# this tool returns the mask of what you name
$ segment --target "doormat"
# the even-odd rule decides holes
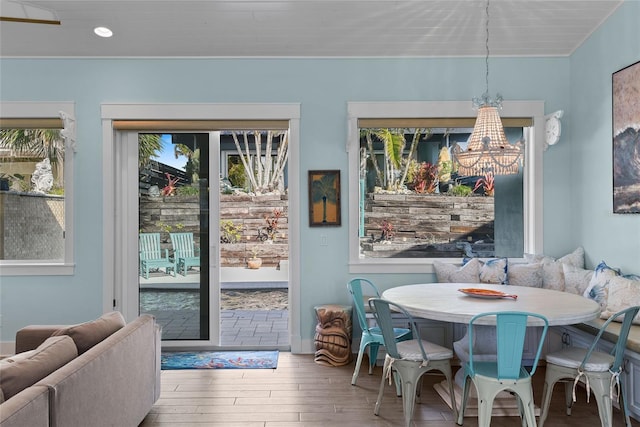
[[[200,352],[167,352],[161,354],[161,370],[167,370],[196,369],[273,369],[277,368],[278,356],[278,351],[204,351]]]

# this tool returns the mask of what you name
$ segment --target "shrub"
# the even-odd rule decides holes
[[[467,196],[471,195],[473,191],[471,187],[465,185],[459,184],[455,184],[449,191],[450,194],[456,196]]]

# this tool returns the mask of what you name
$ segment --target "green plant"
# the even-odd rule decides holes
[[[60,187],[54,186],[49,192],[48,194],[62,196],[65,194],[64,188],[62,187]]]
[[[175,226],[177,230],[183,230],[185,226],[181,223],[177,223]]]
[[[189,185],[188,186],[184,186],[178,187],[175,189],[175,194],[181,196],[191,196],[198,195],[199,193],[199,186]]]
[[[472,188],[468,186],[456,183],[449,191],[449,193],[455,196],[468,196],[472,194],[473,192]]]
[[[157,221],[159,222],[156,222],[156,226],[162,231],[169,233],[173,230],[173,228],[172,226],[161,221]]]
[[[229,166],[228,174],[228,178],[232,186],[239,188],[245,188],[247,180],[244,166],[240,163],[234,163]]]
[[[260,249],[258,246],[254,246],[251,248],[251,252],[252,256],[251,259],[255,259],[257,258],[259,253],[260,253]]]
[[[240,240],[242,236],[243,226],[234,224],[231,220],[220,220],[220,243],[236,243]]]

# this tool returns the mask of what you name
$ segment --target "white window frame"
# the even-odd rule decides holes
[[[361,258],[359,236],[359,194],[360,140],[358,119],[394,118],[475,118],[477,114],[470,101],[402,101],[400,102],[348,102],[348,133],[347,137],[349,198],[349,272],[358,274],[367,273],[433,273],[433,258]],[[523,129],[525,140],[525,165],[523,173],[524,198],[523,202],[524,228],[524,253],[541,253],[543,246],[543,161],[544,133],[544,101],[504,101],[500,113],[501,117],[529,117],[533,119],[533,127]],[[461,258],[437,258],[445,262],[459,262]]]
[[[73,163],[74,159],[76,135],[75,116],[75,104],[71,102],[1,102],[1,110],[0,117],[5,118],[31,118],[35,119],[56,118],[61,117],[64,127],[61,132],[65,140],[64,179],[65,200],[64,205],[65,239],[64,260],[0,260],[0,276],[10,276],[73,275],[75,270],[74,251],[74,215],[73,192],[74,170]]]

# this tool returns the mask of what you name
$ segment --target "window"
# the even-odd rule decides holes
[[[75,147],[75,112],[73,103],[3,102],[0,120],[0,217],[2,237],[0,241],[0,263],[3,275],[56,275],[73,273],[73,234],[72,230],[73,154]]]
[[[501,115],[510,142],[520,139],[525,141],[525,162],[520,174],[495,177],[496,197],[452,198],[450,190],[466,190],[458,187],[467,183],[471,191],[480,177],[449,176],[437,178],[438,173],[446,172],[446,155],[455,141],[463,147],[475,121],[475,113],[470,102],[391,102],[387,103],[349,103],[349,181],[350,273],[398,272],[411,273],[432,272],[432,259],[458,260],[469,254],[482,257],[503,256],[521,258],[524,252],[539,252],[542,246],[541,211],[542,130],[537,128],[544,122],[542,102],[505,102]],[[439,181],[448,183],[448,187],[435,185]],[[435,194],[425,198],[426,192]],[[483,192],[482,184],[476,191]]]

